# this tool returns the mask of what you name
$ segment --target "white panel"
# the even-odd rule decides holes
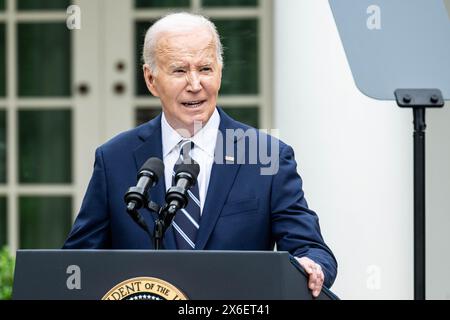
[[[280,128],[281,138],[293,145],[310,207],[319,214],[323,236],[334,252],[339,262],[338,277],[332,290],[343,299],[411,299],[413,295],[413,193],[412,111],[399,109],[394,103],[375,101],[361,94],[355,86],[327,0],[275,0],[275,127]]]
[[[104,81],[104,104],[102,105],[104,118],[105,128],[103,139],[104,141],[121,132],[134,127],[134,107],[132,103],[134,84],[134,36],[133,32],[134,28],[134,21],[132,18],[132,8],[135,1],[127,0],[103,0],[103,6],[104,14],[102,47],[100,53],[103,69]],[[116,94],[113,87],[117,84],[121,84],[125,86],[125,92],[122,94]],[[116,69],[117,62],[123,62],[125,66],[124,70],[120,71]]]
[[[8,17],[6,33],[6,71],[7,75],[6,79],[7,87],[7,138],[7,185],[9,190],[7,207],[8,233],[8,245],[11,253],[15,253],[19,246],[19,224],[18,203],[16,200],[18,186],[17,181],[18,162],[17,129],[16,125],[17,121],[17,83],[17,54],[16,50],[17,38],[17,25],[15,19],[16,17],[13,8],[15,8],[15,0],[6,0],[7,8],[7,15]]]
[[[102,13],[99,1],[79,0],[74,4],[79,5],[81,14],[81,29],[77,30],[72,30],[73,58],[72,64],[73,66],[73,122],[74,133],[73,137],[74,148],[73,152],[74,156],[74,183],[76,187],[76,194],[73,207],[75,217],[79,210],[84,193],[93,170],[94,156],[95,149],[100,143],[102,138],[100,135],[103,121],[100,116],[100,91],[102,87],[100,81],[100,76],[101,68],[99,64],[103,62],[98,56],[101,44],[101,40],[99,18]],[[78,86],[82,84],[87,85],[89,89],[88,93],[83,95],[78,92]]]

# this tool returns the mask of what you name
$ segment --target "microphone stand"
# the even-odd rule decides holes
[[[167,192],[166,201],[169,201],[167,197],[169,195],[171,205],[167,204],[161,207],[158,213],[158,217],[155,221],[154,236],[154,244],[155,250],[160,250],[162,244],[162,240],[167,229],[171,224],[179,208],[184,207],[188,200],[187,192],[187,188],[180,186],[172,186]]]
[[[177,173],[180,179],[183,179],[179,185],[173,186],[166,192],[166,203],[162,207],[151,201],[147,201],[147,208],[158,215],[154,223],[154,232],[153,237],[155,250],[159,250],[162,249],[163,244],[162,242],[166,231],[171,224],[178,210],[185,207],[188,201],[188,197],[187,192],[190,187],[195,184],[199,170],[199,166],[194,162],[195,166],[189,167],[185,167],[186,172]],[[183,170],[181,166],[179,170]]]
[[[157,217],[154,222],[154,230],[152,240],[153,238],[154,246],[155,250],[159,250],[164,249],[162,241],[163,241],[164,235],[173,218],[174,213],[168,224],[167,222],[167,218],[164,218],[169,215],[168,208],[167,204],[161,206],[157,204],[150,200],[147,204],[146,208],[153,212],[157,214]]]
[[[173,205],[168,206],[167,202],[164,206],[161,206],[156,203],[152,201],[145,201],[146,205],[144,206],[149,210],[157,214],[157,217],[154,222],[154,231],[152,236],[150,231],[148,227],[140,225],[153,241],[155,250],[159,250],[163,249],[163,239],[166,231],[171,224],[177,212],[177,206]],[[139,216],[138,210],[134,206],[126,209],[130,215]],[[178,187],[172,187],[171,189],[181,193],[177,195],[181,198],[187,196],[179,190],[183,190]]]
[[[175,206],[169,206],[166,204],[162,207],[161,207],[158,213],[158,217],[155,221],[154,234],[154,247],[156,251],[162,249],[162,242],[165,233],[167,229],[170,225],[177,211]]]
[[[153,222],[155,223],[153,237],[147,225],[140,215],[137,208],[136,208],[135,204],[132,204],[127,207],[128,214],[135,218],[140,217],[136,219],[141,219],[142,223],[137,224],[146,232],[149,237],[154,243],[155,250],[163,249],[162,246],[162,242],[165,232],[173,219],[174,213],[171,217],[169,223],[166,224],[167,218],[161,220],[161,216],[166,217],[170,216],[167,208],[167,204],[162,207],[153,201],[149,201],[145,197],[145,207],[149,210],[157,214],[158,218]]]
[[[162,240],[164,236],[165,231],[165,227],[164,227],[161,219],[157,219],[155,220],[154,235],[154,246],[155,250],[161,250],[162,248]]]
[[[150,239],[152,239],[152,236],[150,231],[147,225],[140,214],[139,213],[138,209],[136,208],[134,204],[130,205],[129,205],[126,210],[129,215],[135,220],[138,225],[142,229],[146,232]]]

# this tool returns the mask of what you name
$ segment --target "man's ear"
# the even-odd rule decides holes
[[[143,67],[143,72],[146,85],[148,89],[152,94],[153,96],[158,97],[159,97],[157,86],[155,86],[155,77],[151,70],[149,65],[148,64],[144,64]]]

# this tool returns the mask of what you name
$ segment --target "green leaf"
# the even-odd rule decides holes
[[[15,263],[14,259],[10,254],[8,247],[3,247],[0,252],[0,300],[6,300],[11,299],[12,295],[13,280]]]

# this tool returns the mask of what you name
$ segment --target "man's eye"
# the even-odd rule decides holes
[[[199,71],[203,72],[207,72],[212,71],[212,68],[210,67],[204,67]]]
[[[176,69],[175,68],[174,73],[183,73],[186,72],[182,69]]]

